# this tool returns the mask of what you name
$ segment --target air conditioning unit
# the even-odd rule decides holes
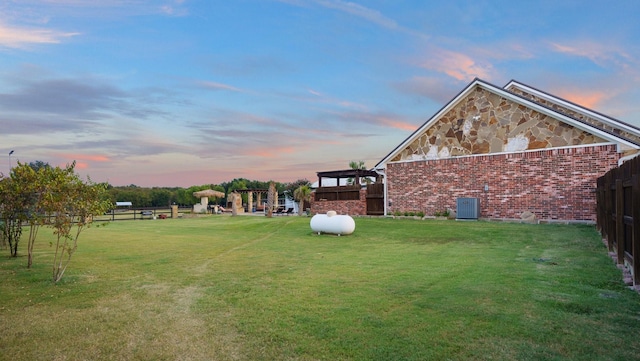
[[[480,202],[479,198],[457,198],[457,209],[456,211],[457,219],[473,219],[477,220],[480,215]]]

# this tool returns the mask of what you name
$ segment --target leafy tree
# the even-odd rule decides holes
[[[0,219],[0,249],[6,249],[7,245],[8,245],[7,241],[5,237],[5,224],[3,219]]]
[[[54,214],[51,225],[54,229],[56,237],[53,270],[53,281],[57,283],[63,276],[73,255],[77,249],[78,239],[82,231],[91,226],[92,216],[103,213],[112,207],[112,203],[108,198],[106,183],[93,183],[89,178],[86,183],[74,172],[75,162],[63,169],[55,167],[48,182],[48,189],[46,194],[43,198],[43,208],[50,214]]]
[[[3,242],[8,244],[11,257],[17,257],[18,253],[18,246],[22,233],[22,223],[24,218],[22,194],[19,191],[20,187],[11,177],[0,179],[0,216],[3,222]]]
[[[0,197],[2,204],[0,211],[3,221],[3,239],[9,244],[11,257],[17,257],[19,243],[23,230],[23,224],[28,224],[30,231],[28,237],[28,268],[32,263],[33,247],[39,227],[43,223],[44,214],[40,208],[40,200],[45,191],[44,175],[50,167],[44,166],[35,167],[19,162],[12,170],[9,178],[3,179],[0,185]]]
[[[133,185],[121,187],[113,187],[109,188],[109,192],[112,202],[123,201],[130,201],[136,207],[148,207],[152,205],[152,197],[151,190],[147,188],[144,188]]]
[[[294,193],[299,187],[304,186],[309,186],[312,184],[306,179],[299,179],[295,181],[290,183],[286,183],[283,187],[282,192],[287,198],[295,200]]]
[[[156,207],[168,206],[171,204],[172,194],[168,189],[162,188],[153,188],[150,190],[151,206]]]
[[[18,162],[18,164],[12,171],[11,179],[17,187],[17,191],[22,202],[21,206],[22,210],[16,209],[22,214],[21,221],[29,225],[29,232],[27,240],[27,267],[30,268],[33,262],[33,249],[39,228],[45,222],[46,214],[42,208],[42,198],[47,192],[47,181],[52,169],[50,166],[39,166],[35,167],[30,163],[29,165]]]
[[[201,185],[199,186],[193,186],[189,187],[186,191],[186,194],[184,195],[186,199],[186,205],[190,206],[196,204],[200,202],[200,199],[194,196],[192,193],[211,188],[210,187],[210,185]]]
[[[300,215],[302,215],[304,207],[305,202],[309,202],[311,195],[311,188],[307,185],[303,185],[299,187],[294,191],[294,199],[299,202],[298,213]]]
[[[62,277],[77,246],[79,235],[83,229],[90,226],[93,215],[105,213],[112,205],[106,194],[107,184],[94,184],[89,180],[84,183],[74,171],[75,162],[65,168],[45,166],[36,167],[18,162],[17,166],[12,169],[11,176],[0,180],[0,214],[5,226],[3,232],[9,244],[11,255],[16,258],[23,225],[28,225],[30,230],[28,240],[28,268],[33,264],[33,248],[40,225],[46,224],[52,227],[57,238],[54,260],[53,275],[54,282],[58,282]]]
[[[49,163],[43,161],[37,160],[38,161],[31,162],[29,163],[29,167],[30,167],[37,172],[38,171],[42,168],[51,168],[51,165],[50,167]]]

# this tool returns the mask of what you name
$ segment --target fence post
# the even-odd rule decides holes
[[[624,264],[624,207],[624,195],[623,180],[620,178],[616,178],[615,181],[616,210],[616,215],[615,219],[616,225],[616,239],[617,251],[616,249],[617,257],[617,264]]]
[[[634,286],[640,285],[640,174],[634,174],[632,177],[632,215],[633,219],[632,224],[632,230],[633,234],[632,236],[633,278]]]

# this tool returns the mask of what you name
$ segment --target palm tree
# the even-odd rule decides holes
[[[365,161],[361,160],[357,161],[350,161],[349,164],[350,169],[359,170],[366,170]],[[370,178],[369,177],[365,177],[360,179],[360,182],[365,182],[363,183],[369,184],[372,182]],[[348,178],[347,181],[348,184],[355,184],[355,179],[353,178]]]
[[[293,195],[295,200],[299,202],[299,206],[298,215],[302,215],[303,210],[305,201],[309,201],[311,196],[311,190],[309,186],[307,185],[302,185],[295,190]]]
[[[349,163],[349,167],[352,169],[366,169],[365,164],[366,163],[362,160],[358,161],[350,161]]]

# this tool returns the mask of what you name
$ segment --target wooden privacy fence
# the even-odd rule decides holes
[[[640,156],[626,162],[619,167],[611,170],[597,180],[597,226],[606,241],[609,251],[616,254],[617,263],[628,265],[632,273],[634,285],[640,285]]]
[[[373,183],[367,185],[366,204],[367,215],[384,215],[384,183]]]
[[[329,201],[350,200],[360,200],[360,193],[361,185],[349,185],[347,186],[343,186],[323,187],[316,189],[315,194],[315,201],[325,200]]]

